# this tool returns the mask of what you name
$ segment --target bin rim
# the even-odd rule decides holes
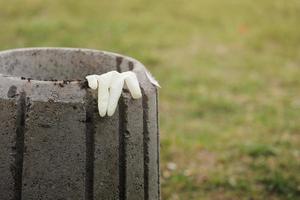
[[[0,51],[0,57],[5,55],[19,52],[40,51],[63,51],[86,52],[99,53],[105,55],[117,57],[120,57],[128,61],[130,61],[134,63],[135,67],[133,71],[136,72],[144,72],[148,71],[144,65],[139,61],[129,56],[126,56],[122,54],[117,53],[104,50],[99,50],[87,48],[59,47],[28,47],[24,48],[18,48],[3,50]],[[86,81],[85,76],[83,79],[77,80],[43,80],[33,79],[30,77],[23,77],[15,76],[7,74],[1,74],[0,72],[0,77],[15,80],[30,80],[30,81],[42,84],[43,83],[48,83],[66,81],[71,84],[86,84]]]

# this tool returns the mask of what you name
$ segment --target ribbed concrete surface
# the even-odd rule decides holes
[[[37,48],[33,49],[22,49],[0,52],[0,177],[0,199],[14,200],[47,199],[59,199],[82,200],[101,199],[154,200],[159,199],[159,141],[157,111],[157,90],[146,78],[143,65],[134,59],[115,54],[93,50],[81,49],[46,48]],[[143,99],[133,100],[125,87],[119,103],[118,109],[114,116],[99,118],[96,102],[96,93],[88,88],[84,77],[89,74],[101,74],[112,70],[125,71],[132,70],[137,73],[143,92]]]

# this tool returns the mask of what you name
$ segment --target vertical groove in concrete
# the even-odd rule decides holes
[[[159,162],[158,154],[159,150],[158,149],[159,142],[157,130],[158,130],[157,125],[157,107],[156,109],[157,100],[155,95],[156,89],[154,86],[151,86],[142,88],[143,97],[142,101],[143,119],[143,134],[144,148],[143,146],[144,152],[144,193],[145,199],[154,199],[159,200],[159,183],[158,160]]]
[[[149,120],[148,113],[149,106],[148,105],[148,98],[146,93],[145,93],[143,88],[141,88],[142,90],[142,96],[143,114],[143,143],[144,161],[144,198],[145,200],[149,200],[149,139],[148,120]]]
[[[127,117],[128,108],[123,95],[122,94],[119,100],[119,199],[121,200],[125,200],[127,199],[126,194],[126,184],[127,178],[126,180],[127,172],[127,166],[126,159],[127,161],[126,155],[127,157],[126,150],[126,142],[125,133],[128,132],[127,127],[128,120]],[[117,71],[121,73],[122,72],[121,65],[123,58],[118,56],[117,58],[116,56],[116,67]]]
[[[158,109],[159,111],[158,106],[159,106],[158,104],[159,98],[158,89],[155,87],[156,106],[156,118],[157,134],[156,132],[157,136],[157,166],[158,182],[158,198],[161,199],[160,182],[160,143],[159,139],[160,135],[159,130],[159,118]]]
[[[21,200],[22,198],[22,175],[23,165],[24,145],[24,134],[25,122],[26,102],[26,96],[25,92],[21,92],[19,98],[17,102],[17,106],[16,125],[16,143],[15,150],[16,148],[15,163],[15,200]]]
[[[128,122],[126,127],[127,131],[124,132],[126,145],[125,144],[126,156],[126,198],[129,200],[139,200],[144,199],[144,163],[143,140],[143,114],[142,99],[132,99],[132,98],[129,92],[124,92],[123,94],[125,98],[125,102],[128,108],[126,114]]]
[[[17,141],[16,133],[17,99],[15,98],[8,99],[0,99],[0,120],[1,118],[0,125],[0,166],[0,199],[15,200],[16,193],[15,189],[16,165],[16,139]]]
[[[93,98],[90,92],[87,92],[86,97],[85,107],[86,109],[86,167],[85,188],[85,199],[88,200],[93,200],[94,188],[94,154],[95,144],[94,142],[95,130],[94,111],[94,107]]]
[[[122,95],[119,101],[119,199],[122,200],[126,200],[126,169],[127,171],[126,162],[126,148],[125,133],[128,132],[127,127],[128,120],[127,119],[127,109],[128,109],[123,96]]]
[[[121,73],[122,71],[121,66],[123,59],[122,57],[118,56],[116,58],[116,65],[117,71]]]

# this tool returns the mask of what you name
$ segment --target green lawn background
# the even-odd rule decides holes
[[[89,0],[85,1],[65,0],[0,0],[0,50],[23,47],[50,46],[79,47],[98,49],[116,52],[131,56],[141,61],[151,70],[162,86],[160,93],[160,105],[162,197],[170,200],[218,199],[300,199],[300,0],[153,0]]]

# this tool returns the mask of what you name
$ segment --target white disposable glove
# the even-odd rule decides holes
[[[120,73],[116,71],[111,71],[101,75],[90,75],[86,76],[88,83],[89,87],[94,90],[98,88],[98,108],[100,116],[103,117],[107,114],[109,116],[113,115],[117,107],[119,99],[121,95],[124,83],[125,82],[133,98],[136,99],[143,97],[141,91],[137,77],[135,73],[131,71]]]

